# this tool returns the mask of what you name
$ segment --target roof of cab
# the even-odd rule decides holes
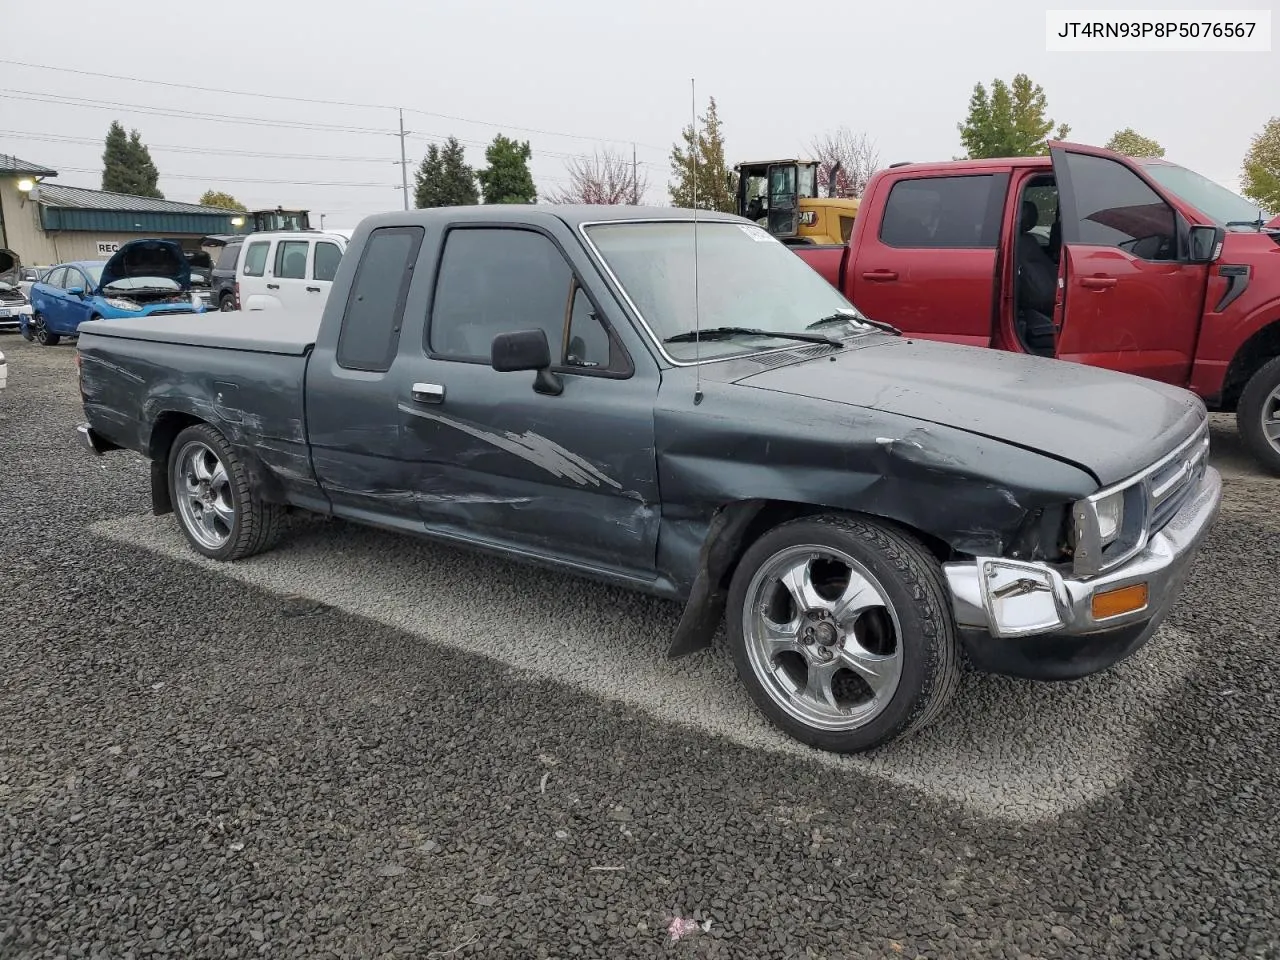
[[[687,208],[612,205],[532,204],[492,204],[418,209],[377,214],[367,217],[359,226],[371,229],[388,226],[415,224],[434,224],[444,220],[452,222],[467,221],[509,224],[513,221],[536,222],[543,219],[559,219],[571,227],[602,221],[688,220],[696,216],[701,221],[752,222],[735,215]]]

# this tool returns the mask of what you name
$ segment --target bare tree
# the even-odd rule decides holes
[[[842,127],[833,133],[828,132],[810,142],[809,149],[812,157],[820,162],[819,171],[819,190],[825,196],[832,168],[838,162],[840,166],[837,172],[835,196],[840,197],[860,197],[864,191],[870,178],[880,167],[880,156],[875,144],[862,133],[855,133],[847,127]]]
[[[562,204],[638,205],[648,189],[648,176],[637,166],[633,166],[633,160],[606,148],[594,152],[591,157],[575,157],[565,165],[570,180],[568,185],[548,195],[548,202]]]

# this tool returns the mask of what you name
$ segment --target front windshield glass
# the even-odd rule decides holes
[[[1167,163],[1145,163],[1145,172],[1167,189],[1221,225],[1231,222],[1242,223],[1255,223],[1259,219],[1260,207],[1254,203],[1200,174],[1179,165]],[[1263,223],[1271,218],[1271,214],[1261,210]]]
[[[851,303],[798,256],[759,227],[738,222],[704,221],[697,226],[699,329],[730,326],[803,333],[812,324],[841,311],[859,317]],[[654,334],[662,340],[694,330],[694,224],[687,221],[597,223],[586,232]],[[805,344],[771,337],[745,336],[727,340],[664,344],[665,351],[676,360],[708,359]],[[869,329],[849,321],[837,321],[807,332],[841,338]]]
[[[171,278],[163,277],[139,276],[122,278],[109,284],[107,289],[114,292],[143,289],[152,290],[179,291],[181,286]]]
[[[88,266],[83,268],[89,279],[95,286],[101,282],[101,277],[103,270],[104,264]]]

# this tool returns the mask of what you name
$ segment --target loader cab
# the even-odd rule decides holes
[[[818,162],[788,159],[782,160],[740,164],[735,167],[739,183],[737,203],[738,213],[764,226],[770,234],[780,239],[794,238],[799,235],[801,224],[800,198],[817,199]]]
[[[830,171],[827,197],[819,194],[819,162],[792,159],[737,164],[734,169],[737,174],[736,212],[762,226],[773,236],[786,244],[836,244],[847,242],[859,202],[856,198],[835,198],[835,186],[839,165]]]

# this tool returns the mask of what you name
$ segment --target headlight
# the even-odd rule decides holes
[[[127,311],[141,311],[144,307],[134,302],[126,299],[118,298],[106,298],[104,302],[109,306],[115,309]]]
[[[1115,541],[1123,527],[1124,511],[1124,500],[1125,492],[1122,490],[1096,502],[1095,507],[1098,523],[1098,530],[1101,546],[1105,547]]]

